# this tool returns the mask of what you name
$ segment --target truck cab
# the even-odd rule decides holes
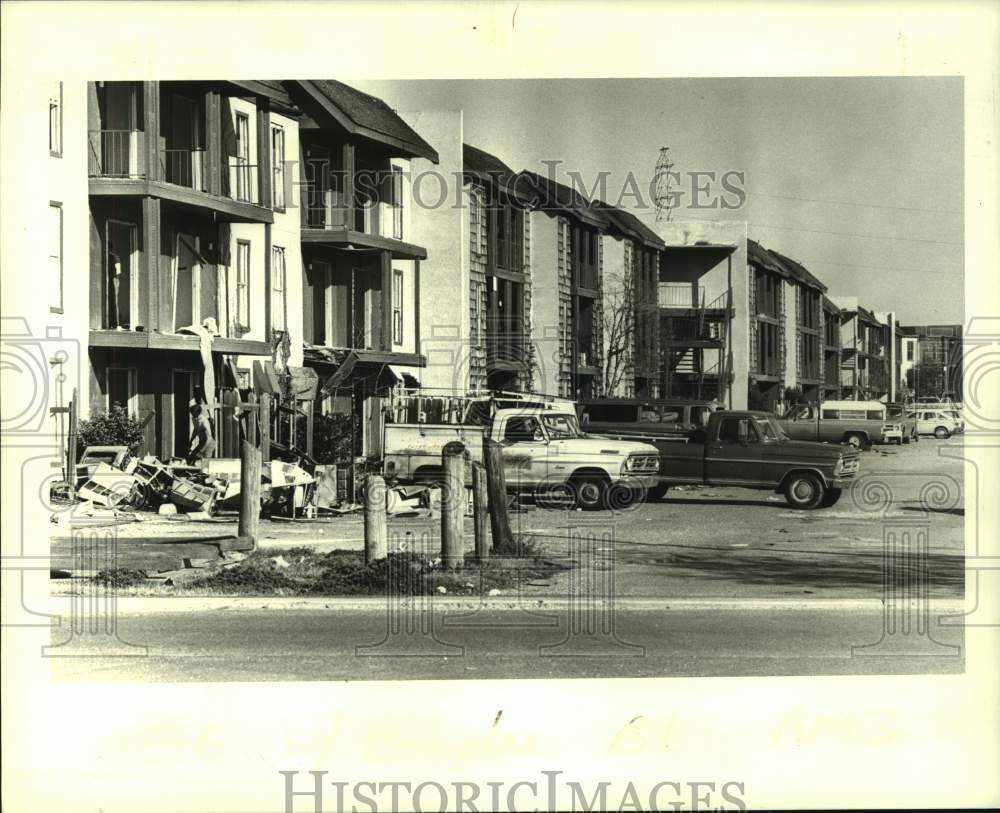
[[[670,485],[702,484],[773,490],[784,493],[791,507],[808,509],[833,505],[839,498],[842,488],[859,471],[859,452],[854,449],[844,450],[811,441],[797,441],[788,437],[771,413],[751,411],[719,411],[712,414],[705,430],[691,433],[686,443],[673,445],[661,450],[660,483],[664,493]]]

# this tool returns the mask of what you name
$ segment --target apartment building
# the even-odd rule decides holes
[[[807,402],[817,402],[821,399],[824,381],[823,364],[825,359],[821,300],[828,288],[798,262],[770,248],[768,252],[785,270],[783,298],[786,303],[784,334],[788,343],[785,354],[784,387],[801,390],[803,400]]]
[[[415,375],[425,363],[420,353],[421,263],[429,254],[414,236],[411,206],[411,161],[418,157],[437,163],[438,153],[381,100],[333,80],[281,82],[298,111],[298,155],[303,181],[298,192],[301,244],[302,327],[304,364],[316,370],[321,383],[317,407],[323,412],[351,412],[362,416],[366,430],[359,435],[357,454],[378,454],[380,397],[395,383],[417,383]]]
[[[822,392],[822,400],[839,400],[841,396],[841,374],[840,370],[841,348],[841,311],[825,293],[821,298],[822,318],[823,329],[822,334],[822,373],[823,377]]]
[[[841,310],[841,398],[848,400],[888,400],[892,389],[891,384],[890,351],[893,341],[890,337],[890,328],[872,312],[859,304],[856,297],[844,296],[833,296],[832,300]]]
[[[671,221],[654,226],[666,245],[661,255],[658,296],[660,327],[660,397],[713,400],[733,408],[745,408],[747,403],[748,345],[748,299],[745,269],[746,264],[747,224],[740,221]]]
[[[95,82],[87,84],[87,173],[89,188],[89,406],[102,411],[117,402],[145,424],[145,451],[165,457],[186,453],[190,435],[190,405],[196,401],[216,405],[223,390],[250,387],[252,362],[275,360],[278,345],[288,348],[280,362],[294,364],[301,360],[301,310],[298,297],[298,218],[286,206],[297,177],[287,163],[287,149],[297,141],[297,110],[280,84],[269,82]],[[219,449],[222,454],[235,455],[236,449]]]
[[[525,170],[519,175],[524,195],[531,203],[531,236],[533,285],[530,310],[536,374],[536,388],[543,392],[562,397],[585,399],[603,395],[603,317],[602,308],[603,244],[601,237],[609,228],[608,220],[602,211],[575,190],[547,177]]]
[[[14,446],[43,447],[50,453],[65,449],[71,399],[86,387],[86,352],[87,312],[78,306],[88,295],[87,251],[86,108],[86,82],[48,78],[40,74],[4,76],[2,112],[5,123],[3,144],[5,173],[0,194],[0,218],[4,224],[4,268],[0,296],[2,310],[4,433]],[[42,469],[49,467],[49,459],[35,457]],[[39,477],[49,477],[53,472],[46,470]]]
[[[594,203],[607,220],[607,231],[601,235],[603,266],[601,295],[603,319],[602,342],[603,372],[603,394],[616,397],[657,398],[660,390],[659,315],[658,292],[661,254],[665,246],[661,238],[633,214],[600,201]]]
[[[963,400],[963,325],[937,325],[903,326],[898,327],[900,347],[899,356],[899,387],[901,395],[916,399],[928,397],[949,397],[958,403]]]

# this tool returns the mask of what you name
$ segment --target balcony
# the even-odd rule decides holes
[[[687,309],[704,307],[705,290],[702,286],[689,283],[659,283],[658,300],[660,308],[678,308]]]
[[[596,369],[600,367],[600,353],[595,343],[595,337],[591,334],[582,334],[577,337],[577,363],[578,367]]]
[[[206,173],[206,154],[204,150],[182,149],[165,149],[162,154],[161,164],[164,180],[168,183],[203,192],[208,191]]]
[[[140,161],[143,151],[143,132],[138,130],[98,130],[89,132],[88,171],[89,177],[118,178],[132,179],[145,177],[145,173]]]

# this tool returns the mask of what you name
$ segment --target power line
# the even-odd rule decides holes
[[[949,241],[933,240],[922,238],[900,236],[856,233],[783,226],[772,225],[759,223],[751,220],[749,224],[754,227],[834,235],[843,236],[849,236],[872,239],[934,244],[964,246],[964,241]]]
[[[960,271],[956,271],[952,272],[932,269],[923,269],[893,266],[885,266],[858,264],[853,264],[822,260],[802,260],[802,265],[811,264],[822,264],[864,269],[897,271],[913,273],[928,273],[954,276],[963,273]]]
[[[927,208],[864,203],[823,199],[819,199],[744,190],[751,195],[807,202],[821,203],[868,208],[907,211],[942,214],[963,214],[962,210]]]

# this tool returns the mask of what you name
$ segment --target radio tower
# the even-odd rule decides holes
[[[671,222],[674,202],[671,186],[672,181],[671,172],[674,166],[669,154],[670,147],[666,146],[661,146],[655,168],[656,187],[655,191],[656,222]]]

